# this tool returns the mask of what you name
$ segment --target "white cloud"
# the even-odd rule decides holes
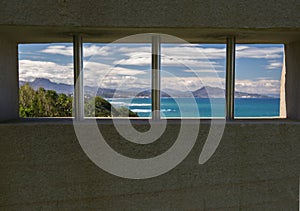
[[[95,56],[107,56],[111,54],[112,49],[108,46],[102,46],[92,45],[90,46],[84,46],[83,49],[83,53],[84,57]],[[73,46],[54,45],[52,45],[39,52],[45,53],[62,55],[67,56],[73,56]]]
[[[43,53],[56,54],[67,56],[73,56],[73,47],[71,46],[55,45],[50,45],[49,47],[45,48],[46,49],[39,51]]]
[[[151,71],[126,68],[119,65],[146,66],[151,66],[151,47],[146,45],[130,47],[114,45],[101,46],[97,45],[85,45],[83,50],[85,57],[94,56],[98,56],[102,60],[96,61],[98,57],[94,60],[84,62],[84,68],[85,83],[89,85],[99,84],[100,79],[104,86],[112,88],[126,82],[128,86],[138,88],[149,88],[151,80],[147,76]],[[225,60],[226,54],[225,44],[223,48],[211,47],[205,49],[205,45],[191,45],[183,44],[178,46],[170,45],[162,48],[162,66],[181,67],[187,66],[179,71],[187,72],[208,73],[203,78],[201,75],[201,80],[197,77],[162,77],[162,87],[181,90],[187,88],[191,90],[196,90],[204,85],[220,87],[224,87],[224,79],[215,77],[211,74],[218,72],[224,72],[224,66],[218,61]],[[56,82],[73,84],[73,64],[62,65],[57,63],[44,61],[20,60],[20,80],[32,80],[37,77],[44,77]],[[237,58],[267,59],[268,64],[265,68],[270,70],[282,67],[282,63],[277,60],[282,59],[283,47],[265,47],[261,48],[249,45],[238,45],[236,49],[236,54]],[[266,94],[267,93],[275,94],[279,92],[280,81],[276,80],[259,79],[255,80],[236,80],[236,90],[245,92]],[[39,52],[69,56],[73,56],[73,46],[52,45]],[[101,79],[106,76],[104,80]]]
[[[133,77],[136,78],[141,78],[142,75],[150,74],[150,71],[137,70],[133,69],[125,68],[117,66],[113,66],[101,63],[95,62],[86,62],[84,68],[84,80],[86,84],[86,85],[95,86],[100,84],[98,83],[102,84],[101,86],[109,88],[112,88],[118,84],[123,83],[124,80],[132,79]],[[130,80],[130,84],[134,86],[138,84],[136,80],[134,82]]]
[[[151,45],[147,46],[139,47],[122,47],[118,48],[118,50],[117,51],[121,53],[126,53],[126,55],[131,56],[132,56],[132,54],[136,55],[134,54],[138,53],[151,54]]]
[[[236,47],[236,51],[240,51],[245,50],[251,48],[249,46],[237,45]]]
[[[83,49],[83,53],[84,57],[97,56],[106,56],[111,55],[112,51],[111,53],[112,50],[110,46],[102,46],[92,45],[90,46],[84,46]]]
[[[134,77],[136,76],[119,76],[121,75],[117,76],[107,77],[100,81],[99,81],[97,85],[100,87],[112,88],[116,89],[120,91],[123,91],[127,89],[133,89],[131,88],[142,89],[150,89],[151,87],[151,82],[149,77],[149,79]]]
[[[100,46],[100,45],[95,44],[93,45],[84,45],[83,48],[83,55],[84,57],[97,56],[104,56],[102,57],[110,56],[115,59],[116,55],[120,55],[122,54],[128,56],[132,56],[132,54],[141,53],[146,53],[151,54],[151,47],[121,47],[115,44],[109,44]],[[68,56],[73,56],[73,46],[65,45],[51,45],[46,48],[38,52],[53,54],[56,54]]]
[[[196,48],[192,46],[188,47],[189,46],[185,46],[183,47],[180,46],[176,47],[170,47],[162,48],[162,55],[165,56],[178,59],[200,60],[217,59],[225,59],[226,53],[226,49],[224,48],[206,48],[200,47]]]
[[[262,59],[277,59],[282,57],[283,49],[283,47],[266,47],[260,48],[262,47],[256,47],[239,45],[236,49],[236,57],[239,58],[243,58]]]
[[[193,69],[208,68],[214,69],[215,68],[219,68],[224,67],[215,62],[216,61],[202,60],[177,58],[164,56],[161,58],[161,62],[162,66],[183,67],[189,67]],[[151,54],[146,55],[138,54],[133,55],[135,56],[132,55],[128,58],[115,61],[113,64],[127,65],[140,66],[151,66]]]
[[[224,70],[208,69],[186,69],[188,70],[184,70],[184,72],[197,73],[208,73],[212,74],[221,73],[222,71],[222,73],[226,72]]]
[[[250,93],[265,94],[279,94],[280,90],[280,80],[270,80],[262,79],[260,80],[236,80],[235,86],[236,90],[237,91]]]
[[[217,87],[225,89],[225,82],[224,78],[216,77],[185,77],[179,78],[172,76],[167,77],[162,77],[162,81],[161,85],[163,89],[173,89],[183,91],[193,91],[205,86]],[[280,88],[280,80],[274,80],[263,79],[259,80],[236,80],[235,86],[235,90],[237,91],[258,94],[279,94]]]
[[[224,88],[224,82],[225,84],[224,78],[216,77],[174,77],[173,75],[169,74],[168,76],[162,77],[161,82],[162,80],[161,85],[162,89],[172,89],[182,91],[194,91],[204,86],[208,86],[215,87]]]
[[[49,79],[54,82],[72,84],[73,82],[73,64],[61,65],[58,64],[53,62],[45,61],[20,60],[19,61],[19,76],[20,80],[27,81],[31,81],[35,79],[33,78],[45,78]]]
[[[125,65],[142,66],[151,66],[151,54],[149,53],[138,52],[134,53],[130,53],[122,56],[122,58],[112,62],[112,64],[117,65]]]
[[[188,59],[178,58],[166,57],[162,57],[162,62],[161,60],[162,65],[167,66],[182,67],[184,66],[192,68],[192,69],[211,68],[211,69],[223,67],[214,61],[204,60]]]
[[[270,63],[265,67],[270,70],[275,69],[282,68],[282,64],[283,66],[282,62],[277,61],[275,60],[272,60],[268,62]]]
[[[84,72],[86,73],[89,72],[103,76],[104,75],[142,75],[146,73],[145,71],[121,67],[119,66],[113,66],[101,63],[95,62],[85,62],[84,68]]]
[[[166,46],[162,48],[162,55],[183,59],[224,59],[226,55],[226,47],[222,48],[216,47],[205,48],[204,45],[197,45],[198,47],[192,44],[189,45],[185,44],[175,46],[173,45],[169,47]],[[136,46],[125,47],[123,46],[119,47],[118,45],[112,44],[101,46],[94,44],[95,45],[86,46],[85,45],[83,49],[85,57],[92,56],[106,56],[110,55],[114,56],[115,53],[122,54],[129,57],[136,55],[136,53],[144,53],[148,54],[151,53],[151,46],[144,46],[140,47]],[[237,58],[260,58],[269,59],[280,58],[283,51],[283,47],[255,47],[244,45],[237,45],[236,50]],[[73,46],[52,45],[39,52],[54,54],[59,54],[69,56],[73,55]]]
[[[162,46],[162,65],[171,65],[176,66],[184,64],[184,65],[198,69],[203,68],[203,63],[211,64],[216,69],[222,66],[214,61],[216,60],[225,59],[226,55],[226,48],[214,47],[205,48],[204,45],[199,45],[177,44],[179,45]],[[100,56],[101,59],[112,59],[112,64],[110,65],[117,64],[143,66],[151,64],[151,47],[143,45],[141,46],[136,45],[127,47],[123,45],[118,47],[118,44],[110,44],[103,46],[95,45],[84,46],[83,52],[85,57],[96,56]],[[274,62],[274,59],[282,58],[283,47],[259,47],[248,45],[237,45],[236,50],[236,58],[268,59],[269,63],[266,68],[271,69],[279,68],[282,64],[279,62]],[[73,55],[73,46],[52,45],[41,51],[44,53],[64,55],[69,56]]]
[[[138,88],[149,89],[151,82],[150,77],[142,78],[138,75],[145,74],[150,74],[140,70],[134,70],[118,67],[113,67],[109,73],[106,73],[106,77],[103,79],[103,75],[110,66],[98,63],[89,63],[89,68],[85,72],[85,85],[97,85],[102,87],[113,88],[119,87],[119,89]],[[60,65],[53,62],[36,61],[26,60],[19,60],[19,74],[20,80],[29,81],[39,77],[47,78],[54,82],[72,84],[73,82],[73,64],[64,65]],[[211,86],[224,88],[224,78],[214,77],[177,77],[168,73],[169,75],[162,77],[162,82],[161,84],[163,89],[172,89],[184,91],[193,91],[202,87],[203,86]],[[249,92],[247,93],[270,94],[279,94],[280,86],[280,80],[269,80],[264,78],[257,80],[236,80],[236,91]]]
[[[20,80],[25,81],[32,81],[36,78],[45,78],[49,79],[54,82],[72,84],[73,82],[73,64],[61,65],[53,62],[45,61],[21,60],[19,62],[19,76]],[[149,74],[150,72],[145,71],[126,68],[116,66],[112,66],[100,63],[94,62],[86,62],[84,69],[84,79],[86,84],[94,86],[98,84],[103,77],[107,78],[111,78],[115,77],[117,79],[121,82],[126,78],[134,76],[138,77],[141,75]],[[138,84],[136,81],[134,83]]]

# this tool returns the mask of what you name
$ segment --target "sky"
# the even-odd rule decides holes
[[[129,44],[115,43],[107,44],[85,43],[83,47],[84,65],[84,85],[124,90],[127,89],[133,89],[148,90],[151,86],[151,44]],[[181,91],[193,91],[205,86],[210,86],[224,88],[225,80],[225,69],[226,45],[222,44],[161,44],[161,85],[162,89],[171,89]],[[281,73],[283,58],[283,45],[275,44],[251,44],[237,44],[236,49],[236,91],[240,91],[252,93],[275,95],[279,95]],[[50,44],[19,44],[19,77],[21,81],[32,81],[36,78],[47,78],[54,82],[60,83],[73,84],[73,52],[72,43],[54,43]]]

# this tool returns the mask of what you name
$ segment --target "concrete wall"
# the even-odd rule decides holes
[[[233,210],[298,210],[299,197],[300,145],[300,124],[292,124],[288,122],[260,122],[233,123],[227,124],[223,138],[217,150],[208,162],[203,165],[198,165],[198,159],[209,128],[209,124],[201,124],[198,141],[189,155],[178,167],[163,175],[155,178],[144,180],[131,180],[116,177],[105,172],[92,163],[83,152],[77,140],[71,123],[9,123],[0,125],[0,178],[0,210],[107,210]],[[169,124],[166,132],[168,138],[143,147],[127,142],[116,135],[113,125],[100,125],[101,130],[108,138],[108,142],[116,151],[135,157],[147,157],[162,153],[172,145],[172,135],[180,126],[176,124]]]
[[[6,38],[6,39],[0,37],[0,95],[0,120],[14,119],[19,117],[18,110],[18,71],[17,72],[18,66],[18,58],[17,43],[14,41]]]
[[[300,141],[300,126],[298,122],[284,121],[235,121],[227,125],[220,145],[211,159],[203,165],[198,165],[198,158],[209,128],[208,124],[202,124],[196,145],[188,157],[176,168],[164,175],[146,180],[131,180],[115,177],[101,170],[90,161],[80,147],[70,122],[46,122],[30,121],[26,124],[20,120],[13,123],[0,123],[0,210],[84,210],[89,209],[106,210],[110,209],[143,210],[155,209],[172,210],[298,210],[299,199]],[[243,1],[239,0],[157,1],[51,0],[37,1],[0,0],[0,53],[0,121],[18,117],[18,103],[17,42],[72,42],[72,32],[84,32],[88,41],[110,42],[115,39],[135,33],[158,32],[171,34],[193,42],[224,42],[227,35],[235,35],[239,43],[286,43],[286,68],[287,114],[290,119],[300,119],[300,69],[300,2],[296,0]],[[162,138],[153,144],[143,147],[126,143],[116,132],[110,124],[100,125],[113,148],[125,154],[141,158],[160,154],[170,147],[174,134],[178,129],[178,124],[168,124],[167,131]]]
[[[262,2],[258,0],[228,0],[224,1],[214,0],[189,0],[185,1],[175,0],[150,1],[126,0],[109,1],[105,0],[29,0],[25,1],[11,0],[0,0],[0,33],[13,37],[20,42],[71,42],[73,32],[80,32],[86,34],[85,41],[90,42],[110,42],[128,35],[140,33],[164,33],[180,37],[190,42],[226,42],[226,36],[234,35],[239,43],[287,43],[299,40],[300,30],[300,2],[296,0],[266,0]]]
[[[286,96],[287,114],[288,118],[293,119],[300,119],[300,82],[299,84],[300,78],[300,41],[296,42],[294,42],[286,45],[285,47],[286,57],[286,70],[287,68],[286,77]]]
[[[296,0],[268,0],[264,1],[254,0],[228,0],[224,1],[214,0],[199,0],[195,1],[191,0],[185,1],[177,0],[173,1],[169,0],[156,1],[152,0],[145,1],[133,0],[119,0],[115,1],[99,0],[46,0],[42,1],[36,0],[24,1],[14,0],[6,1],[2,0],[0,10],[0,24],[5,25],[67,26],[94,27],[178,27],[225,28],[290,28],[294,27],[299,28],[300,24],[300,2]]]

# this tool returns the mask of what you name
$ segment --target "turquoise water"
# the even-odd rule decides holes
[[[161,98],[161,115],[167,117],[225,117],[225,99],[218,99],[196,98]],[[265,99],[257,98],[240,98],[235,100],[235,117],[275,117],[279,116],[280,99],[270,98]],[[126,98],[115,98],[107,100],[115,106],[125,106],[137,113],[141,117],[147,117],[151,116],[151,98],[136,98],[132,99]]]

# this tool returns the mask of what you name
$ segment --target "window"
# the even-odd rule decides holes
[[[225,72],[226,44],[162,44],[162,57],[161,62],[162,66],[161,75],[161,115],[168,118],[173,117],[179,118],[183,117],[196,118],[202,117],[207,118],[211,118],[216,117],[221,118],[225,118]]]
[[[50,44],[19,44],[19,102],[20,106],[19,113],[20,117],[72,117],[72,103],[74,90],[73,63],[73,48],[71,43],[52,43]]]
[[[169,117],[197,117],[211,118],[214,117],[225,117],[225,90],[224,86],[225,82],[225,68],[226,46],[223,44],[162,44],[162,71],[161,82],[162,86],[161,101],[161,108],[162,116]],[[211,113],[213,108],[215,112]]]
[[[238,44],[236,47],[236,63],[235,96],[235,117],[280,117],[280,94],[283,56],[284,54],[283,45],[277,44]]]
[[[85,110],[85,117],[151,117],[151,45],[148,43],[135,44],[131,43],[113,43],[109,44],[93,43],[86,43],[83,45],[84,67],[84,88]],[[104,103],[100,103],[101,99],[108,101],[111,104],[106,104],[106,109]],[[104,112],[105,108],[108,112]]]
[[[228,39],[227,44],[192,44],[184,42],[171,42],[154,34],[151,39],[113,43],[83,43],[80,35],[78,40],[74,39],[73,45],[69,43],[31,44],[19,44],[20,117],[66,117],[79,116],[78,109],[82,109],[82,118],[100,117],[127,118],[223,118],[274,118],[282,117],[281,112],[285,108],[281,104],[280,98],[282,85],[281,81],[283,57],[283,44],[235,44],[235,39]],[[80,77],[82,81],[74,91],[74,77]],[[158,116],[154,115],[153,110],[158,110]],[[78,75],[76,68],[84,73]],[[76,55],[80,50],[83,54]]]

